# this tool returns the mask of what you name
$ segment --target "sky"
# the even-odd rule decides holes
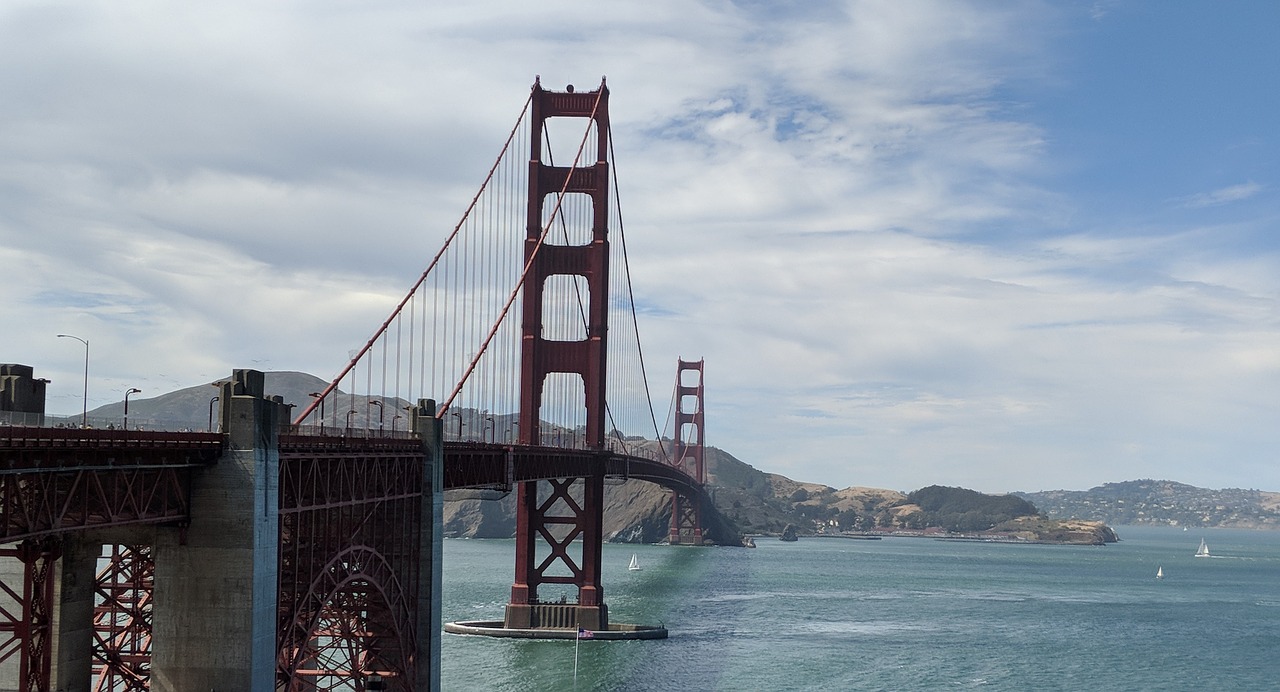
[[[148,397],[226,377],[233,368],[306,371],[328,379],[368,337],[439,248],[495,157],[537,77],[549,88],[592,87],[607,75],[617,171],[642,338],[655,391],[669,386],[677,357],[706,360],[706,441],[763,470],[818,484],[910,490],[934,483],[994,492],[1076,489],[1140,478],[1280,491],[1280,57],[1280,2],[980,2],[651,0],[608,2],[38,2],[10,0],[0,7],[0,362],[30,364],[48,384],[50,413],[80,411],[85,348],[60,333],[91,341],[88,408],[121,400],[132,386]]]

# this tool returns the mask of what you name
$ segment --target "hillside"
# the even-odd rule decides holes
[[[1280,495],[1250,491],[1222,491],[1211,496],[1179,484],[1167,484],[1158,505],[1156,499],[1135,500],[1125,483],[1101,487],[1116,496],[1110,500],[1062,491],[1019,496],[988,496],[969,490],[926,487],[907,495],[899,491],[853,487],[841,490],[759,471],[720,449],[707,448],[708,491],[715,507],[704,508],[703,528],[709,542],[738,545],[742,535],[810,535],[857,532],[921,533],[970,533],[1030,540],[1085,542],[1115,540],[1101,523],[1066,519],[1101,519],[1119,524],[1165,516],[1154,511],[1179,512],[1177,521],[1194,524],[1185,514],[1193,513],[1198,526],[1211,526],[1208,522],[1235,521],[1225,526],[1272,526]],[[669,492],[640,481],[619,482],[605,488],[605,534],[615,541],[656,542],[666,539],[669,520]],[[508,537],[514,534],[513,496],[489,491],[453,491],[447,495],[444,532],[449,536]],[[129,423],[203,430],[210,425],[210,413],[217,390],[202,384],[155,397],[132,399]],[[304,405],[326,382],[301,372],[267,372],[265,389],[294,405]],[[354,426],[379,425],[374,417],[385,413],[387,428],[396,425],[393,415],[402,404],[372,407],[362,395],[343,394],[337,399],[343,410],[341,419]],[[485,430],[475,412],[462,411],[456,423],[465,432]],[[123,412],[122,402],[92,410],[91,417],[118,418]],[[501,417],[490,426],[490,436],[506,429],[508,417]],[[1044,507],[1044,517],[1037,517],[1036,507]]]
[[[130,427],[139,426],[161,429],[181,429],[206,430],[212,421],[216,426],[217,404],[211,400],[219,394],[219,389],[209,383],[185,388],[157,396],[147,397],[147,392],[134,396],[129,403]],[[285,403],[294,405],[296,413],[312,400],[311,393],[322,391],[329,383],[305,372],[264,372],[265,391],[268,395],[281,396]],[[368,404],[369,398],[362,395],[352,395],[339,391],[339,402],[345,410],[356,411],[350,417],[350,425],[364,428],[369,421],[376,428],[380,408]],[[88,412],[91,424],[95,419],[119,423],[124,411],[123,401],[97,407]],[[383,424],[390,429],[397,410],[407,406],[409,402],[386,399]],[[331,419],[344,419],[346,415],[334,417],[331,410],[327,417]]]
[[[1114,525],[1152,524],[1191,527],[1225,527],[1259,529],[1280,529],[1280,493],[1239,489],[1211,490],[1172,481],[1143,479],[1102,485],[1083,491],[1060,490],[1015,493],[1020,497],[1033,503],[1049,517],[1065,519],[1080,517],[1095,518]]]

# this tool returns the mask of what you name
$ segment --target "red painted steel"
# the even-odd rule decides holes
[[[594,450],[604,450],[609,251],[608,240],[608,90],[603,81],[598,89],[586,92],[551,92],[534,83],[531,108],[531,145],[525,252],[527,272],[523,283],[521,377],[519,444],[539,444],[543,387],[550,373],[575,373],[581,376],[585,391],[586,422],[585,447]],[[578,588],[578,605],[604,610],[600,581],[604,469],[583,469],[582,505],[567,500],[567,485],[553,484],[551,494],[540,501],[535,483],[524,483],[517,494],[516,563],[510,605],[520,607],[539,603],[538,587],[545,583],[571,583]],[[582,276],[587,287],[586,338],[575,342],[544,339],[543,294],[548,278],[558,275]],[[543,163],[542,149],[545,121],[553,117],[589,118],[595,120],[596,162],[590,167],[557,167]],[[544,208],[548,195],[559,195],[558,200],[566,193],[586,194],[593,202],[591,243],[579,246],[545,246]],[[577,561],[567,552],[568,536],[581,537],[581,556]],[[551,557],[537,561],[538,544],[546,545]],[[557,571],[566,569],[573,576],[569,580]],[[521,622],[508,619],[508,626],[523,626]],[[552,506],[565,510],[561,513],[551,513]]]
[[[16,558],[23,563],[23,583],[20,591],[0,582],[0,588],[15,605],[15,612],[4,611],[0,629],[7,637],[0,641],[0,661],[4,661],[16,654],[19,658],[18,692],[49,692],[51,688],[51,637],[53,620],[54,564],[61,554],[61,543],[53,537],[25,541],[13,547],[0,549],[0,557]]]
[[[429,479],[424,478],[422,441],[416,439],[280,436],[280,525],[278,655],[278,689],[293,691],[362,689],[367,676],[381,674],[388,690],[412,691],[417,666],[430,664],[418,651],[416,628],[423,502],[430,502]]]
[[[644,480],[691,495],[698,495],[702,486],[683,471],[664,461],[621,454],[609,451],[468,443],[445,443],[444,490],[471,488],[509,490],[516,484],[561,478],[580,478],[597,473],[606,477]]]
[[[103,566],[97,573],[93,628],[94,632],[92,691],[97,692],[141,692],[150,689],[152,622],[152,596],[154,581],[154,564],[151,545],[111,545]]]
[[[213,462],[222,454],[223,436],[205,433],[177,433],[18,427],[0,427],[0,505],[3,509],[3,521],[0,525],[0,543],[7,543],[74,530],[145,523],[177,522],[188,519],[190,470]]]
[[[679,358],[676,377],[676,403],[674,417],[675,424],[672,465],[694,478],[699,486],[699,491],[694,493],[683,493],[679,490],[672,490],[672,514],[668,543],[702,545],[703,539],[700,515],[701,485],[705,483],[704,382],[704,360],[688,361]],[[685,372],[696,373],[696,384],[684,385]],[[686,398],[693,398],[693,410],[686,409]],[[693,437],[687,437],[685,433],[691,433]]]

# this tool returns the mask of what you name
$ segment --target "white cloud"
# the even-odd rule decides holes
[[[1263,414],[1277,380],[1277,258],[1226,242],[1205,253],[1218,228],[1072,229],[1070,192],[1042,186],[1052,132],[1005,100],[1009,84],[1053,73],[1043,33],[1058,17],[1039,5],[939,3],[808,3],[798,6],[674,1],[609,5],[586,16],[575,3],[430,7],[392,2],[369,6],[221,3],[216,7],[10,4],[0,15],[0,123],[0,251],[13,287],[0,305],[0,359],[32,364],[54,381],[51,409],[78,409],[64,384],[77,381],[79,353],[51,335],[84,332],[96,344],[91,406],[115,400],[123,387],[191,386],[248,365],[330,374],[365,340],[440,245],[491,163],[537,73],[549,88],[609,80],[618,171],[636,288],[649,310],[640,323],[656,391],[675,357],[707,357],[710,441],[761,467],[832,485],[880,485],[905,489],[935,482],[994,490],[1076,487],[1146,475],[1222,485],[1245,482],[1202,461],[1231,453],[1258,464],[1259,448],[1277,441]],[[1180,200],[1201,210],[1269,194],[1271,187],[1251,182]]]
[[[1262,185],[1254,182],[1248,182],[1193,195],[1182,199],[1182,206],[1189,208],[1202,208],[1228,204],[1250,198],[1254,196],[1263,189]]]

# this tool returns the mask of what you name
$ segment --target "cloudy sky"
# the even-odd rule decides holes
[[[645,0],[641,2],[9,2],[0,5],[0,266],[4,267],[0,361],[29,364],[50,380],[50,412],[79,412],[84,347],[55,334],[72,333],[92,341],[89,407],[120,400],[130,386],[149,396],[218,379],[237,367],[333,374],[381,321],[441,244],[490,165],[533,84],[593,86],[607,74],[628,245],[654,388],[668,387],[676,357],[707,359],[707,441],[764,470],[839,487],[860,485],[908,490],[934,483],[995,491],[1072,488],[1152,476],[1208,486],[1280,490],[1280,54],[1278,2],[886,2]]]

